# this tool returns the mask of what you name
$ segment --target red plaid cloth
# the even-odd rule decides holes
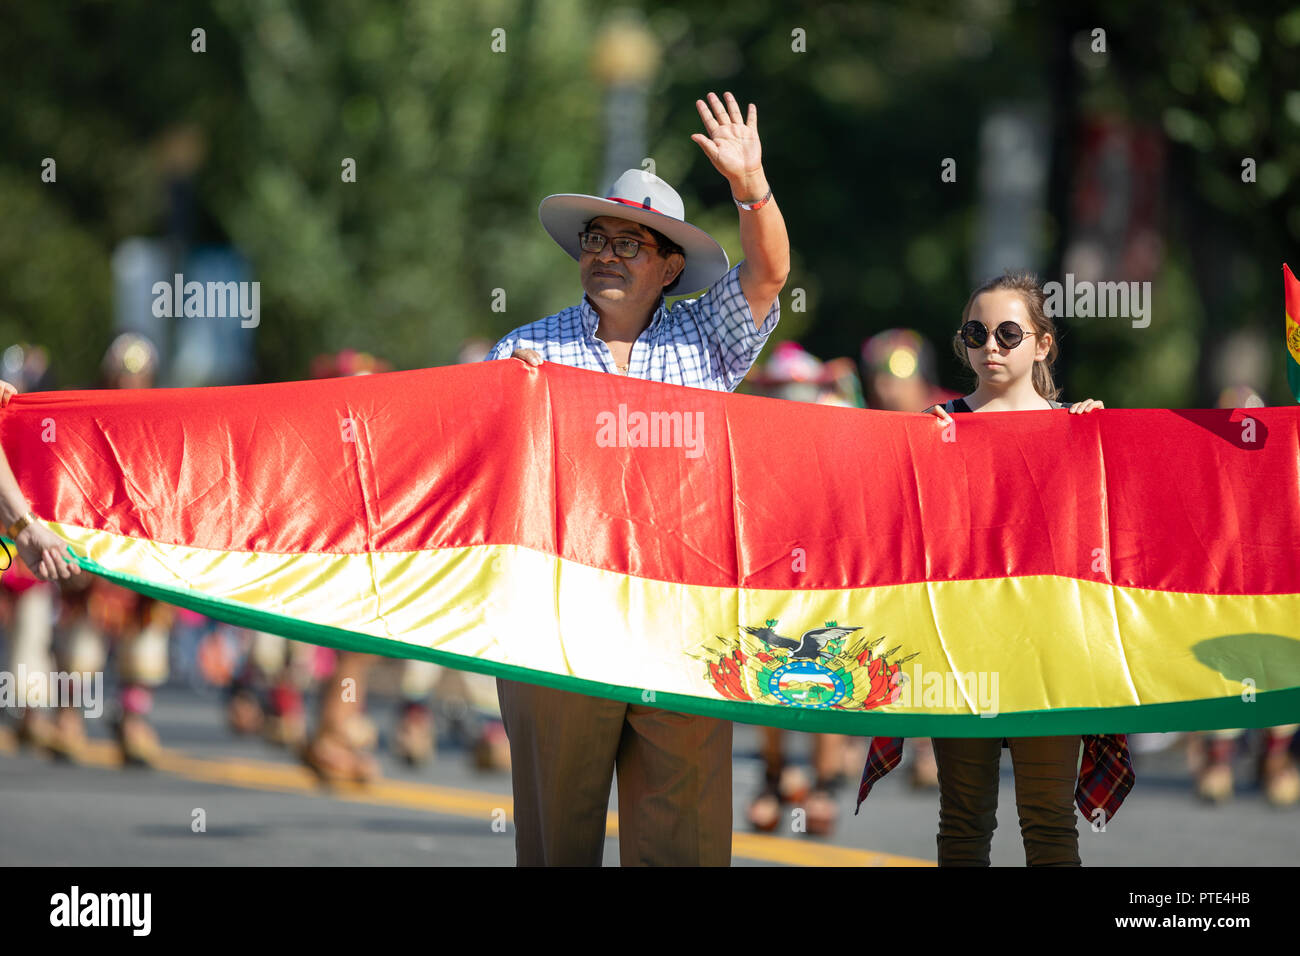
[[[1126,735],[1086,735],[1082,737],[1084,747],[1075,794],[1075,802],[1087,821],[1092,822],[1097,809],[1102,809],[1101,825],[1112,819],[1134,784],[1135,778]],[[871,742],[858,795],[856,814],[875,783],[898,765],[901,760],[904,738],[873,737]]]

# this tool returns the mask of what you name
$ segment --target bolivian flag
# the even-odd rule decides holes
[[[1291,272],[1288,265],[1284,264],[1285,308],[1285,339],[1287,347],[1286,367],[1288,385],[1297,402],[1300,402],[1300,284]]]
[[[238,624],[335,647],[417,659],[595,695],[768,725],[865,735],[978,736],[1125,732],[1277,725],[1300,717],[1300,408],[1205,411],[1108,410],[1079,416],[1050,411],[961,416],[947,429],[930,417],[819,406],[670,386],[560,366],[497,362],[344,379],[212,389],[36,393],[17,397],[0,416],[0,438],[34,511],[68,540],[85,567],[136,590]]]

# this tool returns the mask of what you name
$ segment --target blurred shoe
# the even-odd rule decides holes
[[[269,694],[269,707],[264,730],[264,739],[275,745],[298,748],[306,743],[308,734],[306,715],[301,692],[288,681],[281,680],[272,687]]]
[[[819,836],[828,836],[834,831],[838,818],[839,808],[832,791],[818,788],[812,791],[805,802],[806,820],[806,833]]]
[[[297,712],[281,715],[273,714],[267,717],[264,725],[263,736],[269,743],[293,749],[303,746],[307,739],[307,725],[304,712]]]
[[[1227,762],[1213,762],[1205,766],[1197,777],[1196,792],[1201,799],[1214,804],[1224,804],[1232,799],[1234,784],[1231,764]]]
[[[251,690],[241,689],[232,692],[226,707],[227,723],[232,732],[241,735],[254,734],[261,730],[265,716],[261,703]]]
[[[747,817],[751,826],[758,832],[770,833],[776,830],[782,819],[782,806],[780,798],[775,789],[767,787],[751,802],[747,812]]]
[[[16,737],[19,745],[41,749],[48,749],[57,734],[56,723],[40,710],[28,707],[24,709],[18,725]]]
[[[87,747],[87,740],[83,718],[80,710],[71,707],[59,708],[54,721],[54,732],[45,747],[57,758],[78,762],[84,757]]]
[[[328,734],[319,734],[306,745],[299,754],[303,763],[327,784],[366,784],[378,777],[378,763],[372,755],[352,747],[345,739]]]
[[[1300,802],[1300,774],[1293,760],[1286,751],[1265,754],[1260,763],[1260,784],[1269,802],[1275,806],[1290,806]]]
[[[161,752],[160,742],[156,733],[145,717],[139,714],[125,714],[119,721],[116,727],[117,740],[120,747],[124,764],[134,766],[152,766]]]
[[[503,725],[500,721],[494,720],[486,723],[480,733],[474,747],[474,763],[477,769],[487,771],[501,770],[506,771],[510,769],[511,763],[509,741]]]
[[[349,746],[356,750],[372,750],[378,743],[378,731],[376,725],[363,713],[350,714],[344,721],[342,728],[343,736]]]
[[[777,790],[779,796],[783,803],[796,804],[803,804],[807,799],[811,790],[811,781],[806,773],[800,767],[787,765],[783,768],[780,774]]]
[[[435,733],[433,717],[427,708],[417,705],[409,705],[404,710],[394,736],[394,750],[397,756],[410,766],[419,766],[431,761],[435,752]]]

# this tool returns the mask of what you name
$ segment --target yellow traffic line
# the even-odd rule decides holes
[[[751,833],[732,832],[733,857],[799,866],[872,867],[934,867],[934,862],[906,856],[840,846],[832,844],[811,842]]]
[[[368,785],[322,788],[317,777],[304,767],[292,764],[232,758],[200,759],[165,748],[155,762],[153,769],[196,782],[269,791],[333,797],[363,804],[424,811],[492,821],[495,814],[512,815],[512,799],[507,795],[380,778]],[[737,832],[733,834],[733,856],[751,860],[800,866],[934,866],[932,862],[916,858],[759,834]],[[89,741],[80,763],[108,768],[121,766],[120,751],[107,741]],[[0,754],[15,754],[16,742],[0,734]],[[607,834],[617,836],[617,814],[608,814]]]

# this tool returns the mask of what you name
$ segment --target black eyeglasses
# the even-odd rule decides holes
[[[1014,349],[1028,336],[1039,335],[1037,332],[1026,332],[1015,322],[1008,320],[998,325],[994,331],[995,339],[1000,346],[1007,349]],[[972,349],[982,348],[988,340],[989,331],[982,323],[972,320],[965,323],[960,330],[959,336],[966,347]]]
[[[654,249],[661,248],[657,245],[640,239],[628,237],[616,237],[612,239],[598,232],[587,231],[579,234],[580,244],[583,251],[591,253],[600,253],[605,247],[607,242],[611,242],[614,253],[620,258],[629,259],[635,258],[642,246]]]

